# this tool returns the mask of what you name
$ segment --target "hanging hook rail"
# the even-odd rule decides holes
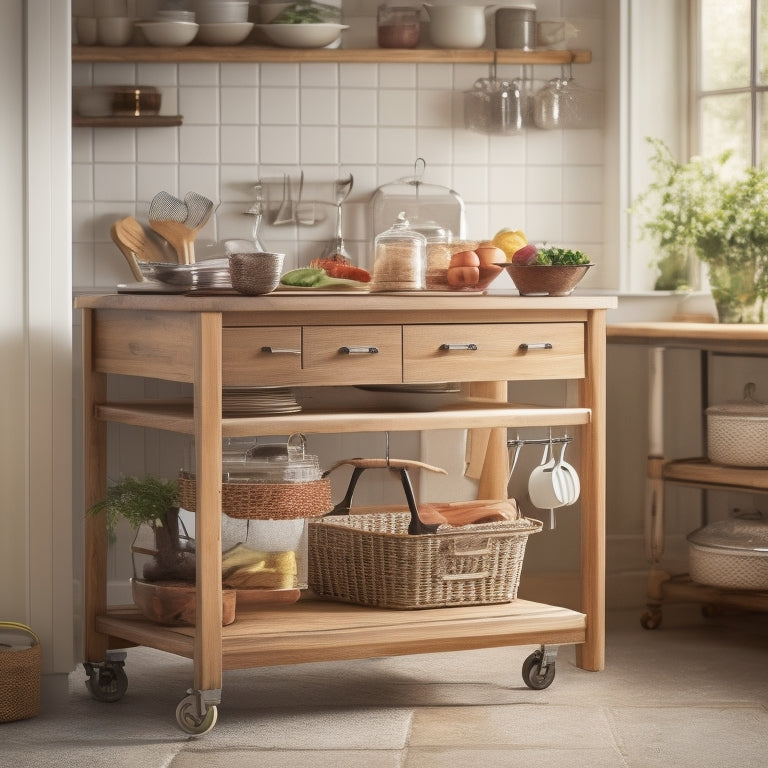
[[[526,445],[542,445],[551,443],[556,444],[569,443],[573,441],[573,436],[566,435],[561,437],[529,438],[518,438],[507,440],[507,447],[509,448]]]

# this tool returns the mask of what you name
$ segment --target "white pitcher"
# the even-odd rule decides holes
[[[437,5],[429,3],[423,3],[430,18],[430,35],[432,44],[440,48],[455,48],[459,49],[478,48],[482,46],[486,37],[486,6],[476,5]]]

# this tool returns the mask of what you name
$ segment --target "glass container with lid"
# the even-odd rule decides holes
[[[395,291],[414,291],[425,290],[426,255],[427,239],[424,235],[411,229],[405,213],[401,212],[391,228],[375,236],[375,257],[370,290],[374,292]]]
[[[377,40],[379,48],[415,48],[420,42],[420,8],[410,6],[391,6],[384,4],[378,7],[377,18]]]

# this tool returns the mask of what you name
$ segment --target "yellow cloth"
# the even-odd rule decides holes
[[[237,544],[222,555],[222,582],[224,586],[238,588],[282,589],[295,587],[297,583],[297,564],[295,552],[291,551],[266,552],[251,549],[241,544]]]

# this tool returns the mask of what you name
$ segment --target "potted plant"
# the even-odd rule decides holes
[[[142,479],[129,476],[108,487],[105,499],[97,503],[89,510],[90,514],[106,513],[106,524],[110,542],[114,542],[116,529],[120,519],[125,519],[137,533],[132,550],[134,554],[134,570],[136,571],[136,555],[150,555],[151,559],[145,562],[140,574],[135,572],[136,577],[151,581],[167,579],[195,580],[194,548],[186,545],[190,542],[179,520],[179,488],[177,482],[148,475]],[[142,536],[142,529],[149,529],[151,536]]]
[[[768,297],[768,170],[749,167],[738,173],[733,172],[730,150],[711,158],[694,157],[685,163],[676,162],[666,144],[658,139],[647,139],[653,150],[650,163],[656,178],[635,201],[632,211],[641,214],[641,234],[655,240],[661,252],[657,265],[660,271],[657,289],[676,290],[687,286],[688,260],[695,257],[708,267],[710,285],[721,322],[764,322],[765,304]]]

